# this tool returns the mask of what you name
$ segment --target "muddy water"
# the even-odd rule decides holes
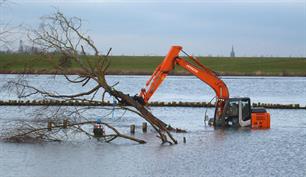
[[[53,177],[65,176],[69,177],[81,176],[164,176],[292,176],[306,176],[306,110],[268,110],[271,114],[271,130],[251,130],[247,129],[235,130],[215,130],[202,124],[206,108],[162,108],[154,107],[151,112],[173,126],[188,129],[188,134],[173,134],[179,141],[179,145],[171,146],[161,146],[151,127],[146,135],[137,127],[135,136],[146,140],[150,143],[140,145],[120,140],[110,144],[98,143],[94,140],[80,139],[63,143],[25,144],[0,143],[0,176]],[[293,102],[305,105],[305,78],[251,78],[254,82],[261,83],[256,90],[249,78],[234,78],[229,77],[224,80],[229,86],[231,93],[235,92],[250,96],[253,100],[265,102]],[[201,82],[197,82],[195,78],[189,77],[171,77],[154,96],[154,100],[182,100],[187,101],[195,99],[201,101],[206,101],[213,93],[204,93],[210,89],[202,86]],[[21,107],[0,107],[0,125],[7,121],[29,118],[29,113],[38,108],[31,107],[27,108]],[[116,124],[124,132],[128,132],[128,126],[133,123],[141,126],[142,120],[132,114],[116,111],[113,118],[110,114],[105,120]],[[136,92],[134,87],[140,87],[147,77],[130,77],[116,76],[111,78],[109,82],[120,80],[120,88],[131,93]],[[85,115],[94,118],[107,113],[101,110],[93,110]],[[67,90],[67,86],[58,83],[64,82],[59,77],[56,87],[50,83],[49,88],[54,88]],[[35,78],[39,84],[50,82],[44,78]],[[208,114],[212,115],[214,109],[207,109]],[[11,98],[8,94],[2,93],[2,97]],[[183,137],[187,138],[187,144],[182,143]],[[116,117],[123,115],[122,119],[117,120]],[[177,88],[172,90],[173,85]]]

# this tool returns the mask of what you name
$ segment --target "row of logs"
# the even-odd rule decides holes
[[[115,104],[109,101],[101,102],[102,101],[98,101],[78,100],[80,101],[72,100],[0,100],[0,106],[114,106]],[[205,102],[177,102],[173,101],[175,102],[152,102],[148,103],[148,106],[165,107],[214,107],[214,104],[209,103]],[[306,106],[302,106],[298,104],[281,104],[263,103],[257,102],[259,103],[253,103],[252,106],[255,107],[263,107],[271,109],[306,109]]]

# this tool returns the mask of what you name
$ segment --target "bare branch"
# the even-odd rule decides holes
[[[63,137],[64,136],[68,133],[64,131],[67,130],[70,126],[70,128],[74,128],[79,131],[86,134],[88,137],[95,138],[95,136],[82,128],[80,126],[89,125],[87,124],[92,125],[96,123],[95,121],[88,121],[68,124],[65,128],[63,124],[52,125],[51,131],[49,127],[34,127],[30,124],[25,121],[20,125],[23,125],[10,132],[6,132],[7,135],[1,136],[0,138],[3,140],[11,142],[34,142],[32,143],[43,141],[62,141],[61,137],[61,133]],[[137,138],[120,133],[118,130],[109,124],[104,122],[101,122],[101,124],[112,130],[115,133],[113,134],[104,135],[98,139],[101,140],[100,138],[105,138],[104,140],[109,143],[118,137],[130,140],[142,144],[146,143],[145,141]],[[108,137],[112,137],[108,139],[107,140]]]

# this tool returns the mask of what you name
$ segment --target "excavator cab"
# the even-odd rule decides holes
[[[248,126],[250,125],[251,115],[251,110],[250,99],[248,98],[229,98],[226,102],[224,107],[224,111],[223,115],[221,119],[225,126],[232,127],[241,127]]]
[[[263,129],[270,128],[270,115],[266,110],[265,108],[251,108],[251,105],[250,98],[244,97],[246,98],[229,98],[225,103],[223,115],[222,114],[221,119],[215,120],[216,126],[234,127],[238,128],[239,127],[247,127],[258,128]]]

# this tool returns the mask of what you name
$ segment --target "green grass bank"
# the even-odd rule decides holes
[[[224,57],[200,57],[201,62],[205,65],[221,75],[230,75],[253,76],[306,76],[306,58],[276,58],[254,57],[238,57],[234,58]],[[51,74],[55,73],[54,66],[58,63],[58,59],[49,59],[40,55],[20,54],[0,54],[0,73],[4,74],[9,73],[26,73],[47,74]],[[111,64],[108,73],[111,74],[151,74],[164,57],[160,56],[110,56]],[[171,74],[182,75],[188,75],[189,73],[183,69],[177,66]],[[75,63],[71,64],[70,71],[71,75],[79,69]]]

